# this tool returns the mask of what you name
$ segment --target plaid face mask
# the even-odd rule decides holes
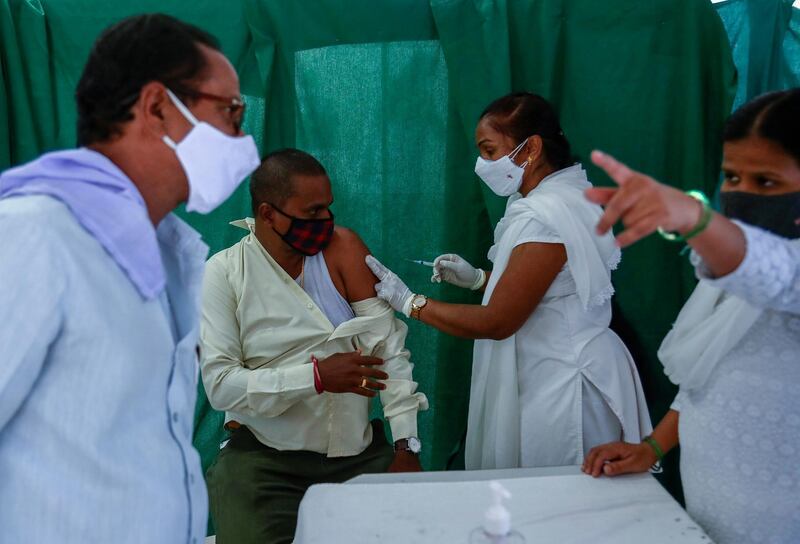
[[[333,213],[329,211],[329,217],[321,219],[305,219],[292,216],[284,212],[274,205],[270,204],[274,209],[291,220],[290,226],[285,235],[275,231],[288,245],[300,253],[307,256],[313,256],[326,248],[330,242],[334,231],[334,217]]]

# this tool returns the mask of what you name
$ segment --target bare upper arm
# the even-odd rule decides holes
[[[355,302],[377,296],[374,287],[377,280],[365,263],[365,258],[370,252],[366,245],[353,230],[337,226],[332,239],[324,254],[333,281],[342,296],[349,302]]]
[[[567,260],[566,252],[564,244],[551,243],[529,242],[518,246],[513,250],[508,263],[491,296],[487,308],[494,316],[504,337],[514,334],[525,322],[534,311]]]

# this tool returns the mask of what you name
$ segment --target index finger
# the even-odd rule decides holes
[[[601,187],[595,187],[584,190],[585,196],[589,201],[602,206],[606,205],[613,197],[619,189],[615,188]]]
[[[601,168],[620,186],[624,185],[635,172],[622,163],[618,161],[612,156],[595,149],[591,154],[591,158],[594,163]]]
[[[376,277],[381,280],[385,279],[389,271],[383,264],[370,254],[366,256],[365,261],[367,265]]]
[[[604,211],[600,218],[596,227],[596,231],[599,235],[603,235],[609,231],[621,218],[623,210],[614,205],[624,198],[622,191],[617,191],[605,205]]]
[[[454,259],[455,255],[456,254],[452,254],[448,253],[449,254],[442,254],[436,257],[433,262],[434,262],[434,266],[440,265],[439,264],[443,261],[449,261]]]

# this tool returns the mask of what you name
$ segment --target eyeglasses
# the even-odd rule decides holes
[[[228,114],[237,131],[240,130],[244,115],[245,109],[245,102],[239,97],[230,98],[195,90],[189,90],[183,93],[195,99],[204,99],[213,101],[225,105],[225,110]]]
[[[230,119],[236,131],[240,131],[244,116],[246,104],[241,97],[225,97],[209,93],[172,86],[176,94],[193,98],[210,100],[224,105],[224,108]],[[140,98],[140,93],[138,92],[124,98],[121,102],[126,108],[130,108]]]

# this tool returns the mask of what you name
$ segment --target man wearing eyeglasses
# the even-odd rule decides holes
[[[207,248],[197,233],[170,212],[183,201],[189,210],[205,213],[217,207],[260,162],[253,139],[240,134],[242,106],[237,75],[210,34],[162,14],[128,18],[104,31],[93,47],[76,91],[79,148],[50,153],[0,176],[0,338],[0,541],[33,543],[201,543],[206,536],[207,496],[198,455],[191,443],[196,387],[199,296]]]

